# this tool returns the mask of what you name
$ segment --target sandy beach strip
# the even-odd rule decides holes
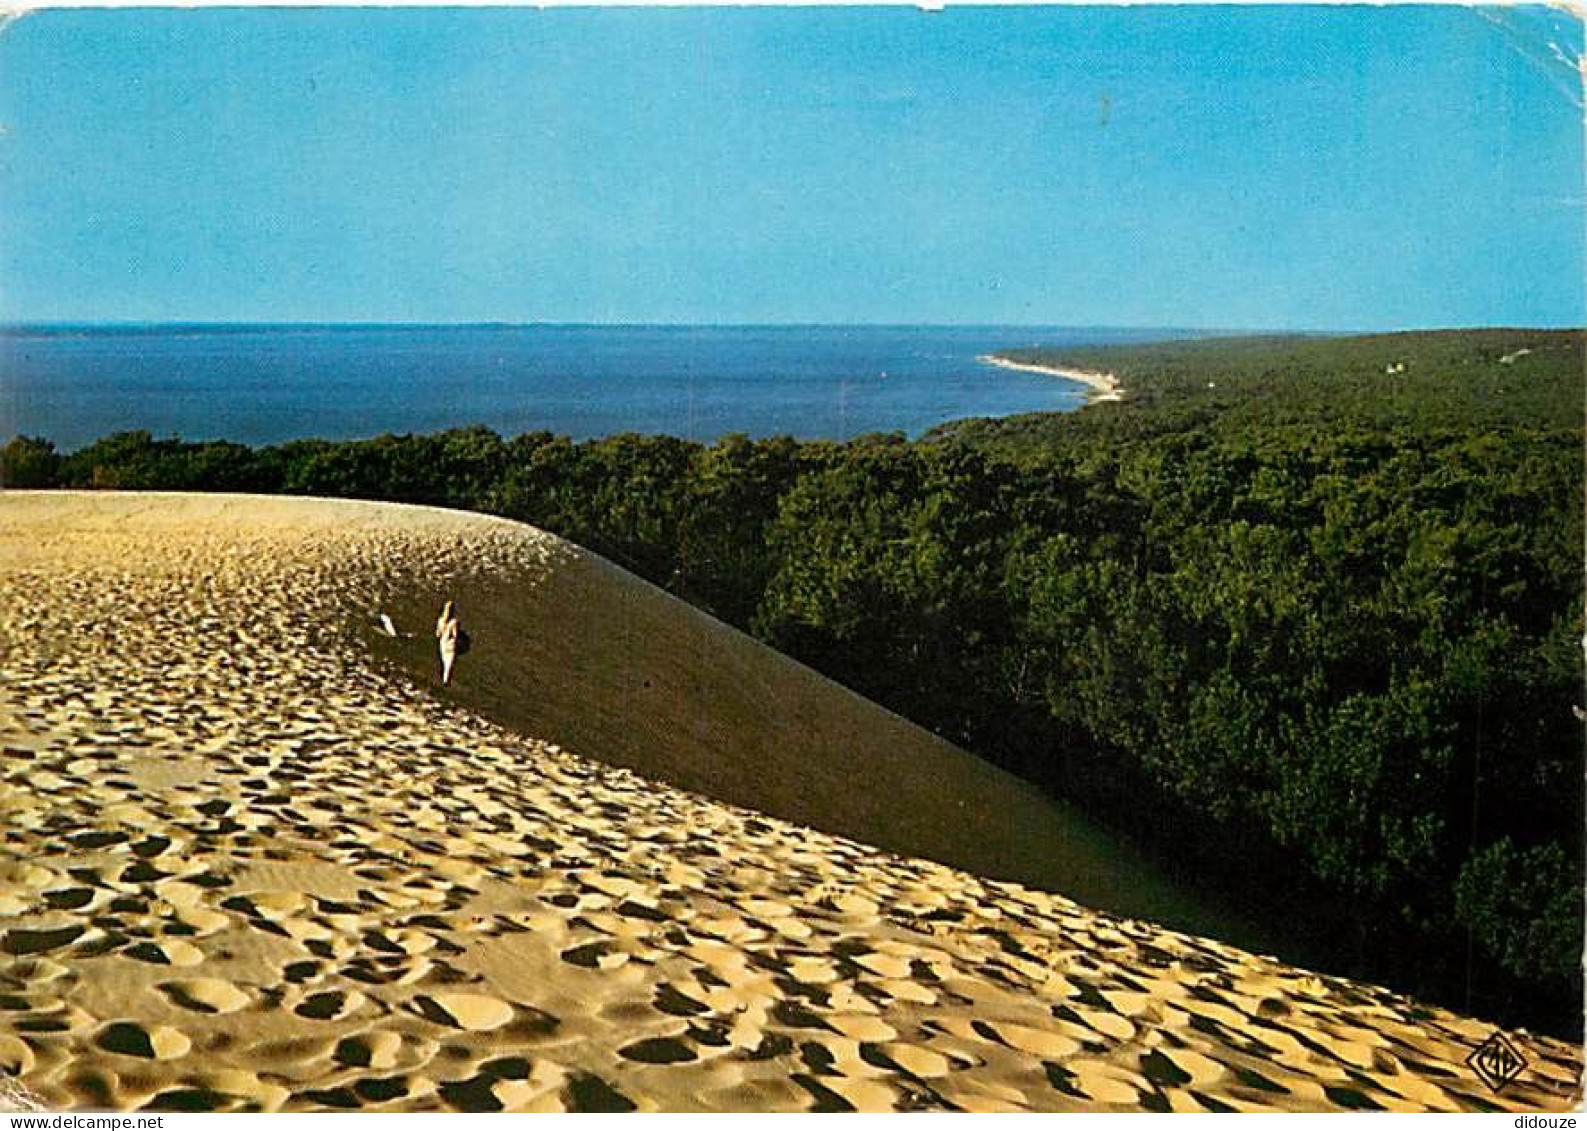
[[[985,364],[1009,370],[1032,373],[1062,378],[1084,384],[1090,390],[1086,403],[1123,400],[1124,390],[1115,374],[1063,366],[1050,366],[1021,362],[997,355],[981,355],[977,360]]]
[[[478,632],[457,679],[490,643],[488,603],[471,599],[470,579],[504,570],[531,586],[565,569],[582,551],[530,527],[466,514],[380,504],[226,496],[0,492],[0,1075],[21,1100],[54,1109],[466,1111],[651,1110],[1567,1110],[1580,1099],[1581,1051],[1568,1042],[1511,1031],[1527,1070],[1495,1094],[1467,1062],[1496,1027],[1365,984],[1310,972],[1226,944],[1091,910],[1063,897],[877,849],[675,788],[479,717],[439,684],[377,662],[374,645],[394,572],[416,570],[450,592]],[[731,738],[707,737],[723,760],[736,756]],[[580,608],[568,606],[565,632],[578,636]],[[432,625],[401,618],[397,629],[427,634]]]

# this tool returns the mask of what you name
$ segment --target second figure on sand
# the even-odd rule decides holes
[[[441,679],[443,684],[448,684],[458,654],[468,650],[467,636],[462,630],[453,601],[446,601],[437,621],[435,630],[441,662]]]

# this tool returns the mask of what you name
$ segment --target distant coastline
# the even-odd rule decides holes
[[[915,438],[950,421],[1072,411],[1085,402],[1069,384],[1027,374],[988,370],[976,359],[1035,341],[1057,352],[1167,339],[1174,331],[991,327],[910,327],[366,326],[328,325],[201,327],[179,324],[129,328],[56,328],[47,333],[0,330],[0,370],[9,431],[50,440],[63,450],[75,450],[121,430],[259,446],[315,438],[335,441],[436,432],[478,424],[507,437],[545,430],[579,441],[624,433],[668,435],[707,444],[732,433],[839,441],[869,433],[899,432]]]
[[[1070,367],[1057,367],[1020,362],[995,354],[979,356],[978,361],[1000,368],[1058,377],[1079,382],[1089,387],[1088,403],[1107,401],[1122,401],[1124,391],[1117,377],[1111,373],[1078,369]]]

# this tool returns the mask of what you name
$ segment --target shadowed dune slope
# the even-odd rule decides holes
[[[557,553],[553,569],[473,568],[465,561],[455,573],[425,570],[423,562],[385,563],[385,605],[411,637],[397,641],[375,637],[376,654],[396,661],[417,683],[513,729],[711,797],[894,851],[1054,891],[1092,905],[1266,948],[1257,927],[1175,885],[1135,851],[1028,785],[588,552],[535,530]],[[474,644],[442,690],[433,627],[437,609],[453,599]],[[498,523],[503,529],[530,531],[518,524]]]
[[[0,1068],[13,1104],[149,1110],[991,1110],[1460,1109],[1568,1107],[1579,1094],[1580,1052],[1558,1041],[1508,1033],[1527,1066],[1503,1092],[1490,1091],[1467,1062],[1492,1027],[1373,987],[1313,974],[1221,943],[1087,909],[1069,899],[888,852],[686,792],[496,724],[469,707],[562,663],[610,715],[583,742],[631,728],[634,748],[683,728],[671,756],[687,769],[691,742],[721,752],[744,718],[775,720],[765,757],[786,760],[811,718],[907,729],[735,637],[708,666],[720,629],[678,607],[557,540],[514,524],[417,508],[218,496],[60,495],[0,493]],[[455,594],[476,636],[454,695],[422,689],[420,638],[393,643],[386,661],[371,662],[373,610],[400,597],[406,625],[434,599],[426,585]],[[691,733],[685,712],[650,721],[605,694],[658,711],[693,679],[697,695],[732,685],[743,697]],[[532,647],[557,626],[600,654]],[[525,613],[522,592],[538,586],[549,607]],[[610,664],[620,654],[643,661],[626,676]]]

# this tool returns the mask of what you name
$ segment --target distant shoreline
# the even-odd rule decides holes
[[[728,434],[836,441],[870,433],[901,432],[912,439],[954,421],[1075,410],[1085,397],[1049,379],[979,369],[978,355],[1014,352],[1014,343],[1039,342],[1056,351],[1116,345],[1125,332],[958,328],[541,327],[537,328],[159,327],[18,334],[0,326],[0,364],[10,431],[51,440],[59,451],[75,451],[123,430],[266,446],[302,439],[353,440],[481,425],[505,437],[544,430],[579,442],[624,433],[667,435],[708,444]],[[438,383],[437,368],[455,376]]]
[[[1117,377],[1111,373],[1078,369],[1070,367],[1055,367],[1015,361],[999,355],[992,354],[979,356],[978,361],[1000,368],[1063,378],[1085,384],[1090,391],[1086,403],[1123,400],[1124,391]]]

